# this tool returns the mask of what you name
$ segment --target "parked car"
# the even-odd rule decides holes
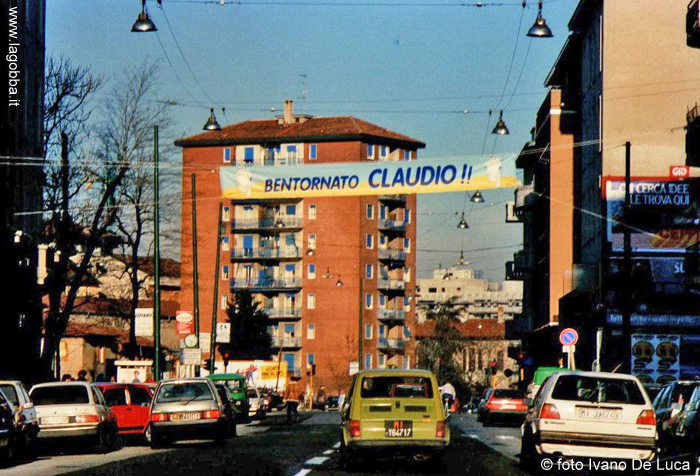
[[[534,400],[540,388],[548,377],[554,373],[565,370],[567,370],[559,367],[538,367],[535,371],[532,382],[528,385],[527,390],[527,398]]]
[[[40,431],[38,435],[39,440],[74,439],[85,439],[91,442],[99,452],[105,452],[117,447],[119,442],[116,416],[105,401],[103,395],[96,385],[89,382],[76,381],[72,382],[57,382],[37,384],[31,388],[29,395],[34,403],[39,423]]]
[[[12,380],[0,381],[0,391],[10,404],[13,410],[14,432],[14,441],[17,445],[17,450],[25,456],[30,455],[39,432],[39,426],[35,408],[31,399],[25,387],[21,382]]]
[[[362,371],[355,374],[348,397],[341,414],[341,441],[340,452],[343,463],[348,466],[359,462],[358,458],[370,452],[383,456],[390,456],[397,453],[413,456],[418,455],[441,457],[450,444],[450,430],[442,404],[436,378],[431,372],[424,370],[403,370],[387,369]]]
[[[628,468],[632,466],[629,460],[652,460],[656,454],[656,422],[652,405],[637,378],[629,375],[610,373],[563,371],[552,374],[543,385],[528,412],[522,428],[521,459],[524,465],[540,471],[540,461],[542,457],[585,458],[605,458],[628,461]]]
[[[249,405],[249,412],[248,416],[251,418],[264,419],[266,415],[265,405],[262,397],[257,387],[248,387],[246,391],[248,399]]]
[[[149,420],[150,411],[149,409],[153,393],[149,385],[143,384],[109,383],[99,383],[98,386],[104,395],[105,400],[116,416],[119,434],[128,437],[140,437],[150,445],[151,439]]]
[[[14,409],[11,403],[6,398],[2,392],[0,392],[0,460],[9,461],[14,457],[14,453],[16,446],[15,438]]]
[[[700,386],[700,382],[694,381],[676,381],[664,385],[654,400],[653,403],[659,440],[659,448],[662,453],[667,454],[675,449],[674,438],[674,425],[678,416],[684,408],[685,404],[688,403],[695,389]]]
[[[227,434],[230,436],[237,436],[237,431],[235,413],[234,408],[235,404],[231,398],[226,386],[218,382],[215,386],[223,405],[224,410],[228,425],[227,430]]]
[[[329,396],[327,399],[326,404],[326,408],[329,409],[338,409],[339,407],[339,397],[337,396]]]
[[[217,444],[222,444],[229,437],[230,421],[227,417],[226,410],[212,380],[205,378],[196,377],[161,381],[157,388],[150,408],[151,444],[153,448],[163,446],[174,440],[199,439],[214,439]]]
[[[216,383],[223,383],[227,388],[231,397],[234,402],[234,409],[237,423],[241,423],[249,421],[249,402],[247,394],[247,387],[245,377],[238,374],[213,374],[206,377]]]
[[[524,401],[525,397],[521,391],[508,389],[491,389],[488,393],[481,408],[481,420],[484,426],[488,426],[498,421],[522,421],[527,411],[528,407]]]

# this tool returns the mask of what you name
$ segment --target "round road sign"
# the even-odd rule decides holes
[[[562,330],[559,337],[559,340],[562,345],[575,345],[577,342],[579,337],[577,331],[571,328],[567,328]]]

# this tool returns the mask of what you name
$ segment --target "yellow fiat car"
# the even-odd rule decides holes
[[[349,466],[359,462],[364,453],[372,452],[377,456],[399,454],[420,460],[432,458],[440,458],[450,443],[450,434],[436,379],[432,372],[424,370],[404,370],[389,369],[362,371],[355,374],[348,397],[341,410],[342,415],[340,452],[344,465]]]

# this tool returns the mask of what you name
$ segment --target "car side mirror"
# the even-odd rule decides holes
[[[525,406],[532,407],[533,405],[533,400],[529,398],[524,398],[523,400],[523,404],[527,405]]]
[[[32,409],[34,406],[33,402],[26,402],[28,403],[24,403],[22,406],[23,409],[26,410]]]

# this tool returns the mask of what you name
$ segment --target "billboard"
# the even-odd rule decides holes
[[[642,383],[657,383],[664,384],[679,379],[681,371],[680,363],[681,345],[681,337],[677,334],[633,334],[631,338],[632,353],[631,362],[632,374],[638,377]]]
[[[469,159],[427,159],[415,161],[399,161],[383,162],[371,161],[319,164],[278,167],[230,166],[220,168],[222,195],[224,199],[272,199],[285,198],[359,196],[394,194],[434,193],[516,187],[515,163],[512,157],[502,160],[498,157],[492,157],[483,163],[475,164]]]
[[[607,212],[607,238],[613,252],[624,252],[624,222],[630,225],[632,253],[684,253],[690,247],[700,242],[700,183],[696,180],[667,180],[655,179],[643,180],[635,179],[630,182],[630,209],[627,218],[624,211],[625,189],[625,181],[617,178],[605,180],[605,196]]]

